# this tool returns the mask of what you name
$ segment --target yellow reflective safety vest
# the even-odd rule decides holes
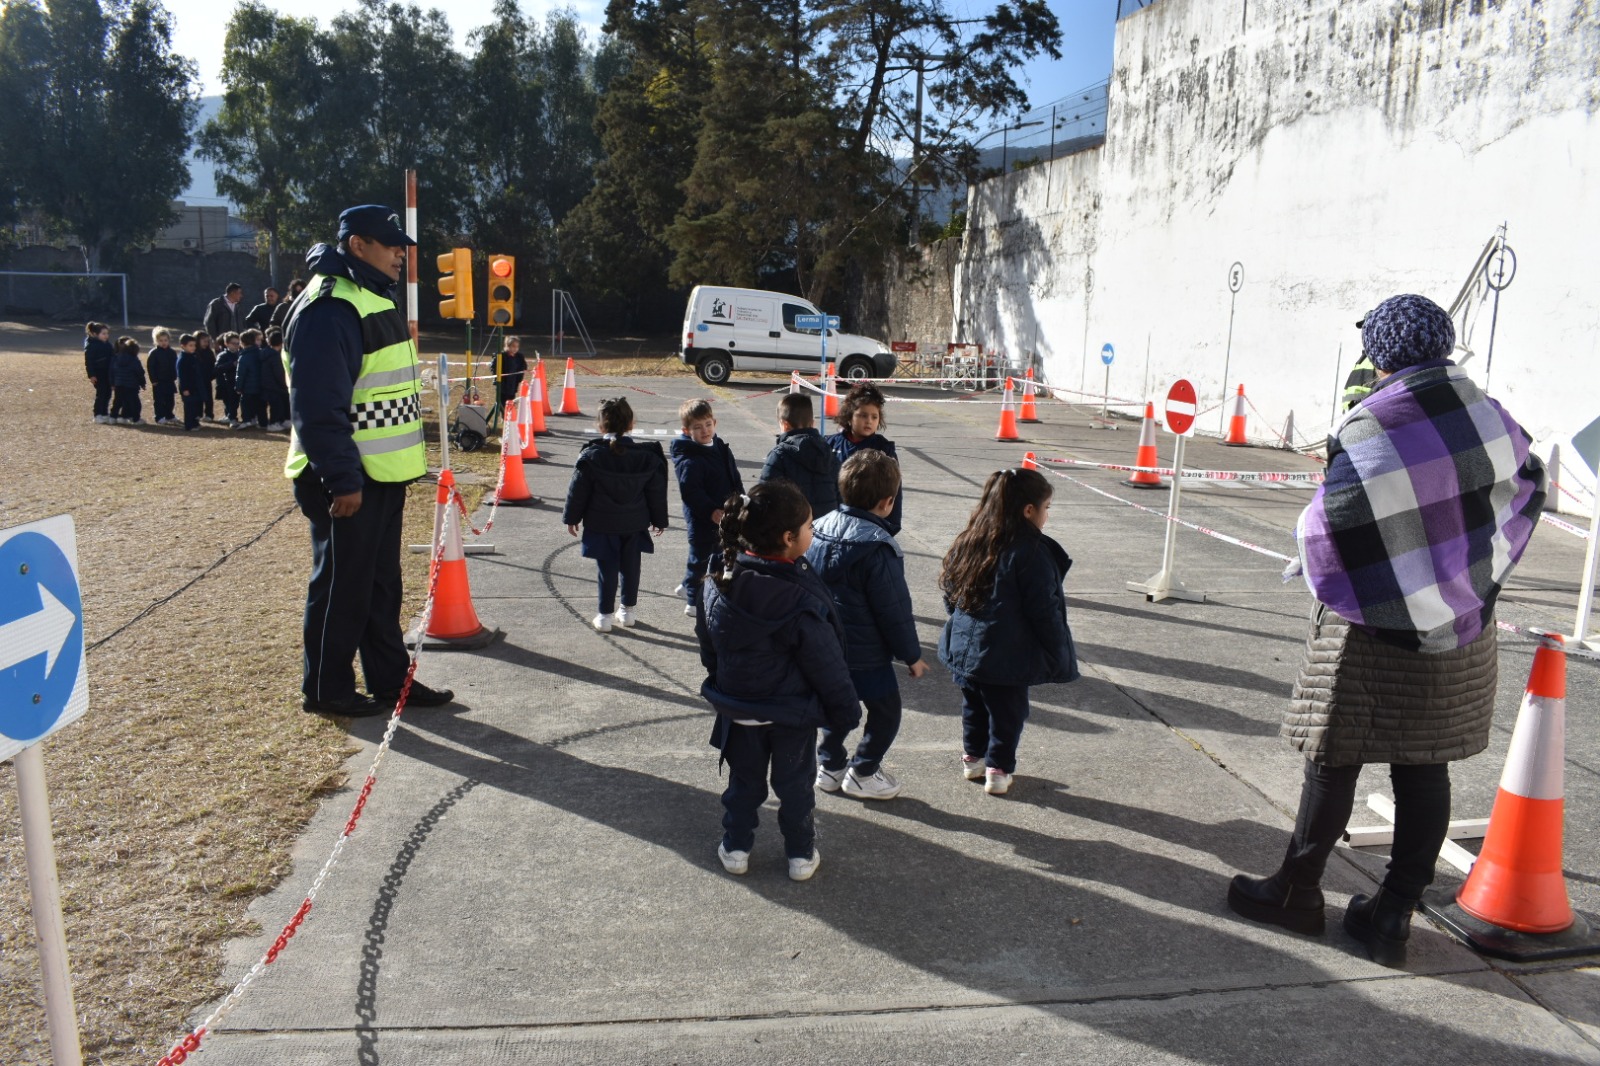
[[[296,314],[315,300],[329,298],[343,300],[353,306],[359,316],[363,350],[360,372],[353,386],[348,416],[353,428],[352,434],[365,475],[378,482],[408,482],[426,475],[426,458],[420,400],[420,370],[408,325],[393,302],[343,277],[316,275],[311,278]],[[296,434],[292,430],[284,476],[296,479],[310,464]],[[282,358],[292,388],[291,353],[286,345]]]

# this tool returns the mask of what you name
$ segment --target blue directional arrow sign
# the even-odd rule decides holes
[[[794,325],[797,330],[812,329],[822,329],[825,321],[828,329],[840,329],[840,316],[831,315],[825,316],[818,314],[816,315],[794,315]]]
[[[6,759],[83,715],[88,707],[81,600],[76,563],[74,527],[70,516],[60,516],[0,532],[0,760]]]
[[[1110,342],[1103,345],[1101,352],[1101,358],[1104,365],[1109,366],[1114,362],[1114,347]]]

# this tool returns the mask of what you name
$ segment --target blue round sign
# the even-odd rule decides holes
[[[1112,343],[1105,343],[1101,350],[1101,358],[1103,363],[1108,366],[1112,364],[1114,359],[1114,349]]]
[[[83,653],[82,605],[77,579],[69,560],[53,540],[39,533],[25,532],[0,545],[0,626],[7,628],[7,639],[0,641],[0,735],[26,743],[46,735],[65,711],[76,684]]]

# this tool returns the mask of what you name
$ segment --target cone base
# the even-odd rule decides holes
[[[1514,961],[1531,961],[1564,958],[1600,953],[1600,935],[1582,914],[1574,912],[1574,923],[1564,931],[1547,934],[1528,934],[1502,928],[1480,920],[1466,913],[1455,901],[1457,889],[1440,887],[1425,892],[1421,909],[1481,955]]]
[[[1167,483],[1158,478],[1153,481],[1137,481],[1130,479],[1121,482],[1122,485],[1130,487],[1146,489],[1159,489],[1168,487]]]
[[[501,630],[496,626],[483,624],[480,618],[480,628],[478,632],[457,637],[437,637],[419,633],[415,627],[405,635],[405,642],[408,647],[416,647],[420,638],[422,650],[478,650],[488,646],[501,636]]]
[[[1231,441],[1225,440],[1221,442],[1224,446],[1235,447],[1247,447],[1252,446],[1246,441]]]
[[[541,505],[543,502],[541,498],[533,496],[517,499],[511,499],[503,498],[499,500],[499,506],[504,507],[531,507]]]

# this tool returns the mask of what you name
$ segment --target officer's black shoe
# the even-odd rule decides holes
[[[392,711],[392,705],[387,707],[369,696],[358,693],[347,697],[336,699],[315,699],[307,698],[303,700],[302,709],[306,712],[311,713],[342,716],[355,718],[382,715]]]
[[[1281,869],[1277,873],[1265,878],[1236,875],[1230,883],[1227,899],[1230,909],[1251,920],[1280,926],[1295,932],[1311,935],[1322,935],[1325,927],[1324,898],[1319,885],[1303,886],[1292,884],[1287,874]]]
[[[1393,968],[1405,966],[1414,901],[1404,899],[1381,887],[1374,896],[1360,894],[1353,897],[1346,911],[1343,922],[1345,929],[1351,936],[1365,944],[1370,958],[1381,965]]]
[[[428,707],[442,706],[451,703],[454,699],[454,691],[447,689],[433,689],[413,679],[406,703],[407,706]],[[395,691],[374,693],[374,698],[388,705],[391,709],[400,698],[400,689]]]

